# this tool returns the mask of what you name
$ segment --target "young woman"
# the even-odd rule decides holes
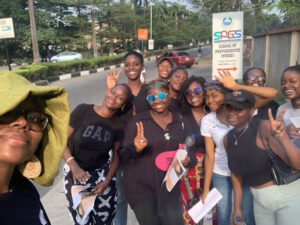
[[[118,115],[119,112],[129,110],[132,97],[131,89],[125,84],[119,84],[107,92],[102,105],[94,105],[82,104],[76,107],[71,115],[68,146],[65,151],[64,156],[66,163],[64,168],[65,176],[65,190],[69,208],[74,224],[111,224],[115,213],[116,203],[116,185],[115,174],[119,167],[119,160],[117,152],[123,135],[123,126]],[[113,156],[110,161],[109,153],[113,149]]]
[[[203,117],[201,124],[201,133],[205,138],[206,153],[205,158],[205,175],[204,188],[202,198],[204,201],[209,191],[212,181],[214,186],[220,191],[223,197],[217,206],[218,225],[226,225],[230,224],[232,195],[232,185],[230,177],[230,171],[228,167],[227,157],[222,140],[229,130],[232,129],[226,118],[226,111],[224,106],[225,98],[225,94],[229,89],[234,91],[240,89],[248,90],[261,97],[256,100],[255,108],[258,108],[271,101],[277,94],[277,90],[273,88],[263,87],[256,87],[237,84],[229,72],[224,71],[217,77],[218,81],[212,81],[207,83],[204,88],[205,92],[206,103],[210,110],[212,112]],[[248,186],[245,186],[244,197],[244,207],[246,224],[254,224],[252,208],[252,197]]]
[[[246,85],[251,86],[264,87],[266,82],[266,75],[264,70],[260,68],[256,67],[252,67],[245,71],[245,72],[243,76],[243,83]],[[254,119],[258,119],[259,120],[264,119],[268,119],[268,109],[271,108],[274,117],[276,116],[277,110],[279,106],[279,105],[276,101],[272,100],[267,104],[255,110],[254,114]]]
[[[293,124],[291,120],[293,118],[300,117],[300,65],[295,65],[297,66],[292,66],[285,69],[282,75],[281,82],[281,90],[285,97],[291,101],[289,102],[284,104],[279,107],[277,115],[278,115],[284,110],[282,109],[287,109],[286,113],[284,114],[283,121],[287,127],[287,132],[290,138],[294,140],[298,147],[300,147],[300,129]]]
[[[174,110],[178,110],[181,108],[182,100],[181,90],[184,83],[187,79],[188,77],[188,73],[185,69],[181,67],[178,67],[172,71],[169,75],[169,89],[170,107]]]
[[[184,117],[190,125],[193,133],[196,136],[195,141],[195,145],[189,149],[188,153],[190,157],[191,161],[195,158],[195,161],[190,163],[191,168],[188,171],[187,175],[183,177],[180,184],[181,193],[181,200],[183,213],[184,223],[187,225],[193,225],[195,224],[187,212],[199,199],[201,195],[203,190],[204,176],[204,169],[203,160],[205,151],[205,147],[204,138],[200,132],[200,127],[202,118],[208,113],[205,109],[204,94],[203,86],[204,88],[205,79],[201,77],[191,76],[184,84],[181,91],[184,98],[183,103],[181,107],[181,111]]]
[[[124,166],[124,186],[127,199],[137,218],[140,225],[182,225],[183,221],[180,203],[180,192],[178,183],[169,193],[164,184],[162,184],[165,175],[165,171],[160,170],[155,163],[156,158],[159,154],[164,152],[178,149],[180,143],[184,143],[185,137],[190,134],[186,129],[189,127],[184,125],[184,121],[179,113],[169,110],[168,85],[165,81],[160,79],[151,81],[147,87],[147,99],[149,103],[150,110],[137,114],[127,125],[119,152]],[[183,165],[188,165],[188,158]]]
[[[140,53],[133,51],[128,53],[127,53],[124,58],[124,69],[126,76],[127,74],[128,81],[127,85],[129,86],[134,96],[134,109],[133,114],[149,109],[146,99],[146,85],[142,84],[140,79],[141,73],[144,68],[144,61],[143,57]]]
[[[32,84],[24,78],[11,72],[1,72],[0,75],[0,169],[0,212],[1,224],[5,225],[18,224],[43,225],[50,225],[49,220],[40,201],[40,197],[35,187],[27,178],[35,179],[33,180],[42,185],[51,185],[58,171],[62,155],[67,142],[67,133],[69,117],[69,108],[66,91],[60,87],[46,87],[36,86]]]
[[[285,185],[276,185],[272,176],[270,165],[271,164],[269,155],[267,151],[272,151],[290,166],[296,169],[300,169],[300,150],[291,141],[285,131],[285,127],[281,120],[285,111],[280,114],[277,121],[273,119],[271,111],[269,109],[269,121],[266,120],[251,122],[254,109],[255,100],[253,95],[245,91],[239,90],[226,95],[227,120],[234,127],[223,140],[228,153],[228,162],[230,167],[235,196],[234,205],[234,224],[237,224],[236,219],[238,217],[243,218],[244,211],[241,208],[241,203],[243,199],[243,183],[245,182],[250,185],[254,200],[254,212],[256,225],[287,225],[285,224],[294,225],[299,224],[298,216],[300,208],[300,179],[294,181]]]
[[[158,60],[157,66],[159,78],[164,80],[167,81],[168,81],[169,77],[169,75],[171,72],[173,68],[173,65],[171,61],[167,58],[162,58],[159,62]]]

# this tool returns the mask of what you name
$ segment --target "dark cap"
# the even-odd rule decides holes
[[[247,91],[243,90],[238,90],[232,92],[226,93],[225,98],[225,104],[233,106],[235,108],[240,109],[253,108],[255,104],[255,98],[253,94]]]
[[[224,87],[222,83],[217,80],[213,80],[206,82],[204,85],[204,91],[212,90],[216,90],[221,92],[225,94],[230,91],[230,90]]]

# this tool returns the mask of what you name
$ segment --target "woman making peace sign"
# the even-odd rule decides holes
[[[125,193],[129,203],[135,214],[140,225],[182,225],[183,221],[180,203],[180,192],[178,183],[171,192],[168,192],[164,184],[162,184],[165,175],[165,171],[158,169],[155,164],[155,159],[160,153],[171,150],[177,150],[180,143],[184,142],[185,137],[189,134],[186,130],[187,126],[183,121],[182,117],[176,112],[169,110],[168,86],[166,82],[162,80],[152,80],[147,87],[147,98],[150,108],[150,110],[137,114],[132,120],[128,122],[123,140],[119,149],[119,153],[124,164],[124,179]],[[191,164],[188,157],[183,162],[184,165]]]
[[[294,225],[299,224],[298,217],[300,209],[300,179],[294,181],[285,185],[276,185],[273,177],[271,173],[270,161],[270,157],[267,151],[270,150],[278,156],[288,165],[296,169],[300,169],[300,150],[291,141],[286,133],[285,126],[281,121],[285,112],[284,110],[275,121],[269,108],[269,121],[263,120],[257,124],[257,121],[251,122],[255,100],[253,95],[246,91],[238,90],[226,95],[227,120],[234,128],[224,137],[224,145],[228,154],[228,164],[232,174],[232,179],[234,190],[234,224],[239,220],[238,217],[243,218],[241,207],[243,187],[243,181],[247,182],[251,187],[251,191],[254,198],[254,213],[256,225]]]

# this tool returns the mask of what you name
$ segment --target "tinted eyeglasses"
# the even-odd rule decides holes
[[[248,75],[247,79],[251,81],[255,81],[264,82],[266,81],[266,78],[262,76],[258,76]]]
[[[196,94],[200,94],[202,92],[202,88],[198,87],[192,90],[186,90],[186,94],[185,92],[186,96],[191,96],[194,92]]]
[[[49,116],[41,112],[33,111],[29,110],[25,110],[21,108],[16,108],[0,116],[0,123],[5,124],[9,124],[17,120],[20,116],[24,116],[24,117],[28,124],[30,130],[36,131],[39,132],[43,131],[46,127],[49,121]]]
[[[147,98],[148,102],[151,103],[155,102],[156,98],[160,100],[161,101],[165,100],[167,97],[167,93],[163,92],[159,92],[161,93],[157,93],[159,94],[155,96],[156,95],[148,95]]]

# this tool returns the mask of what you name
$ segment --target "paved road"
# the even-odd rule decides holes
[[[81,103],[99,104],[103,99],[106,89],[105,72],[94,74],[88,76],[72,78],[73,79],[64,80],[51,83],[50,85],[56,85],[65,87],[69,93],[69,100],[71,109]],[[63,188],[62,169],[60,170],[59,174],[55,181],[54,185],[51,187],[45,187],[37,186],[44,206],[53,225],[71,225],[71,221],[69,217]],[[202,59],[199,63],[188,69],[189,75],[195,75],[202,76],[207,79],[211,79],[211,61],[208,59]],[[154,61],[147,61],[145,65],[147,73],[147,81],[157,78],[157,73]],[[133,213],[129,209],[128,225],[138,225]],[[126,74],[122,74],[119,82],[126,82]],[[196,55],[197,53],[194,49],[191,53]],[[61,167],[64,165],[62,161]]]

